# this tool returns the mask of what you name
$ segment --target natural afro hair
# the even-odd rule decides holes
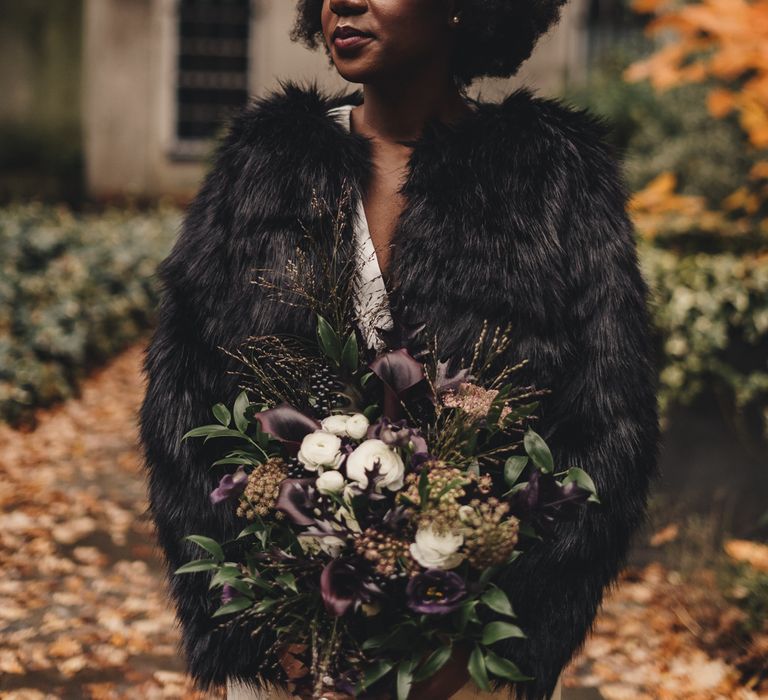
[[[457,82],[466,88],[476,77],[510,77],[516,73],[524,61],[529,58],[538,39],[559,21],[561,7],[568,0],[464,0],[461,6],[461,22],[457,29],[459,33],[454,60],[453,72]],[[322,46],[329,53],[322,36],[321,15],[323,0],[298,0],[296,21],[289,35],[292,40],[301,42],[312,49]]]

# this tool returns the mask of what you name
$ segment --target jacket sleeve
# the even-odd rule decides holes
[[[256,239],[252,223],[236,208],[255,192],[242,189],[256,169],[241,156],[247,150],[238,143],[235,129],[219,147],[217,159],[187,212],[174,248],[157,269],[161,290],[157,326],[144,354],[145,394],[139,413],[140,441],[143,450],[150,514],[167,571],[169,590],[181,631],[181,648],[189,673],[201,689],[224,685],[228,677],[250,679],[254,685],[257,663],[262,654],[258,644],[243,631],[221,625],[221,619],[210,616],[218,606],[217,591],[209,591],[210,572],[173,575],[173,571],[189,561],[207,556],[200,547],[182,539],[191,533],[209,536],[220,542],[236,537],[243,524],[229,504],[212,505],[208,497],[227,468],[210,466],[221,454],[222,440],[180,439],[192,427],[214,422],[210,406],[221,401],[230,407],[239,390],[227,357],[218,346],[230,346],[226,336],[233,328],[248,327],[250,322],[232,318],[234,314],[258,314],[260,309],[249,301],[255,296],[235,256],[236,241]],[[258,261],[259,249],[245,249],[242,257]],[[250,238],[235,235],[247,225]]]
[[[584,644],[606,588],[614,584],[625,563],[632,536],[645,519],[648,488],[657,471],[659,436],[656,392],[657,374],[648,309],[648,290],[638,265],[634,228],[626,210],[628,192],[617,156],[596,130],[584,130],[572,138],[569,161],[561,239],[564,247],[568,297],[567,323],[573,351],[561,379],[548,397],[537,429],[548,442],[558,470],[578,465],[592,476],[602,503],[581,509],[577,521],[558,523],[554,540],[540,542],[515,561],[505,575],[504,586],[528,638],[508,640],[503,654],[536,680],[516,683],[516,697],[537,700],[549,697],[563,668]]]

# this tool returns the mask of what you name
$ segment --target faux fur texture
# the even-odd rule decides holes
[[[577,522],[560,525],[558,540],[535,547],[510,566],[504,584],[528,638],[508,640],[500,649],[536,681],[504,685],[528,700],[549,697],[563,667],[583,643],[605,592],[624,565],[631,536],[644,520],[649,483],[657,471],[659,432],[656,398],[657,381],[647,309],[647,288],[639,270],[633,228],[626,212],[627,191],[618,156],[605,140],[606,125],[599,117],[522,87],[498,104],[480,102],[475,113],[455,126],[430,121],[415,143],[403,189],[408,201],[397,228],[391,261],[392,303],[406,318],[427,320],[449,357],[468,353],[485,317],[493,323],[513,322],[513,360],[530,360],[518,380],[552,390],[541,405],[537,430],[548,440],[558,466],[581,466],[593,476],[603,507],[586,510]],[[313,188],[331,203],[339,199],[345,180],[354,186],[354,202],[365,189],[372,167],[369,140],[344,129],[324,112],[344,102],[361,103],[362,92],[326,94],[315,85],[289,82],[252,103],[233,120],[198,195],[190,205],[175,246],[158,270],[163,289],[158,325],[145,356],[146,393],[139,417],[151,512],[169,572],[202,554],[197,546],[180,540],[187,533],[205,534],[220,540],[234,537],[242,526],[230,508],[213,508],[207,498],[225,469],[209,467],[216,456],[201,440],[179,441],[185,430],[210,421],[211,404],[231,404],[237,393],[236,363],[217,347],[232,348],[249,334],[310,329],[308,313],[268,299],[253,281],[256,267],[282,269],[307,227],[315,225],[309,202]],[[208,573],[169,577],[189,672],[202,689],[223,685],[228,676],[260,686],[273,678],[255,678],[254,667],[263,650],[250,638],[209,618],[215,604],[207,590]]]

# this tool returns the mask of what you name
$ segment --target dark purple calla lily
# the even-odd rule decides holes
[[[402,404],[407,393],[409,399],[417,398],[413,390],[416,385],[421,385],[424,393],[428,393],[426,383],[421,381],[425,378],[423,365],[412,356],[405,347],[387,352],[377,357],[368,365],[371,369],[381,380],[384,386],[384,393],[382,405],[383,414],[394,420],[402,416]]]
[[[412,357],[404,347],[382,354],[369,364],[370,369],[375,373],[390,390],[400,397],[409,389],[424,379],[423,365]]]
[[[286,479],[281,482],[275,508],[285,513],[294,524],[307,526],[316,524],[316,519],[313,515],[313,511],[316,492],[314,485],[315,479],[311,478],[303,479]]]
[[[321,593],[326,609],[330,614],[339,617],[345,614],[351,607],[356,606],[363,602],[368,602],[381,593],[381,589],[366,576],[365,572],[355,565],[352,560],[334,559],[326,565],[322,572],[320,581]]]
[[[455,572],[436,569],[429,569],[416,575],[410,579],[406,587],[407,606],[416,612],[427,614],[444,614],[454,611],[460,606],[466,595],[467,590],[463,578]]]
[[[217,488],[212,491],[209,496],[211,503],[215,505],[227,500],[238,497],[242,494],[245,489],[249,475],[241,468],[232,474],[228,474],[222,477]]]
[[[259,422],[262,430],[270,434],[276,439],[285,443],[288,448],[295,452],[299,447],[301,442],[305,436],[321,427],[320,422],[298,410],[289,404],[284,402],[276,407],[259,412],[254,415],[254,419]]]
[[[540,527],[543,532],[552,533],[554,521],[572,519],[578,513],[580,506],[590,497],[591,492],[572,481],[564,485],[560,484],[551,473],[534,468],[525,487],[509,495],[510,513],[523,520],[531,521]]]

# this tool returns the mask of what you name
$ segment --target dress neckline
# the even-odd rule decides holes
[[[360,287],[358,291],[358,303],[365,326],[363,332],[370,347],[380,349],[384,346],[373,328],[378,327],[385,329],[391,328],[392,322],[389,295],[371,236],[361,193],[357,199],[357,203],[353,227],[355,237],[360,275]],[[354,104],[344,104],[328,110],[328,115],[336,119],[352,134],[351,110]]]

